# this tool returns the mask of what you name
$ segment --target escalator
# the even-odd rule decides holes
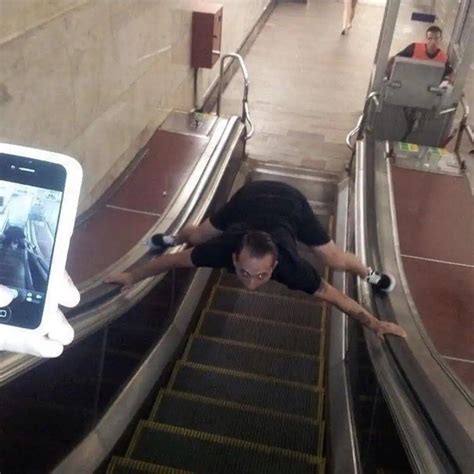
[[[176,363],[168,383],[159,393],[149,417],[139,422],[125,457],[113,457],[107,472],[112,473],[155,472],[283,472],[308,473],[325,472],[324,445],[325,351],[327,327],[327,307],[306,294],[294,292],[273,281],[253,292],[243,289],[235,275],[221,271],[181,357]],[[336,181],[327,178],[301,177],[293,180],[286,175],[285,179],[305,192],[329,233],[336,194]],[[280,179],[283,175],[257,172],[250,178]],[[308,249],[302,248],[301,254],[313,261]]]
[[[219,270],[209,294],[202,303],[196,324],[168,379],[159,390],[151,410],[145,414],[129,437],[128,448],[116,449],[109,465],[102,470],[108,474],[117,473],[161,472],[165,473],[199,472],[312,473],[335,472],[351,473],[412,472],[371,366],[360,327],[351,323],[349,339],[351,360],[344,363],[348,371],[348,392],[344,395],[343,386],[333,378],[339,370],[329,349],[335,331],[340,336],[338,323],[343,320],[339,314],[329,318],[333,310],[308,295],[292,291],[273,281],[254,291],[244,290],[236,276]],[[336,177],[299,169],[253,163],[244,178],[282,180],[297,187],[304,193],[329,234],[335,238],[336,222],[346,219],[336,202],[340,193]],[[314,264],[325,278],[332,280],[332,275],[315,261],[307,248],[302,245],[299,252]],[[337,404],[337,398],[342,398],[344,405],[350,405],[349,412]],[[351,447],[344,446],[345,438],[350,436]],[[342,432],[340,427],[347,423],[352,426]]]
[[[338,472],[357,472],[353,447],[341,455],[335,450],[343,444],[338,426],[343,426],[348,414],[333,403],[338,392],[347,404],[349,398],[331,378],[335,370],[328,367],[331,325],[338,332],[335,322],[342,319],[312,297],[292,291],[273,281],[253,292],[243,289],[234,275],[205,269],[170,271],[151,291],[123,315],[83,339],[58,359],[49,361],[12,380],[1,389],[0,456],[2,473],[72,472],[188,472],[326,472],[336,459],[349,460],[355,468]],[[344,213],[335,207],[339,192],[335,175],[249,161],[242,166],[235,182],[234,190],[247,180],[270,179],[283,181],[295,186],[305,194],[319,219],[331,235],[335,235],[336,223],[345,219]],[[372,414],[381,397],[366,395],[354,382],[354,408],[365,406]],[[379,437],[378,430],[395,432],[389,415],[382,427],[374,425],[372,416],[362,429],[361,440]],[[309,260],[314,260],[306,247],[300,247],[300,253]],[[365,472],[376,472],[374,467],[392,465],[386,459]],[[322,267],[318,271],[331,281],[332,276]]]

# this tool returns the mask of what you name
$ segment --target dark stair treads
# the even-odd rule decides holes
[[[145,473],[156,474],[192,474],[192,471],[187,471],[168,467],[152,463],[141,461],[134,459],[113,456],[106,472],[106,474],[141,474]]]
[[[184,359],[191,362],[237,371],[253,373],[260,375],[279,378],[317,386],[322,384],[322,374],[323,360],[313,356],[294,354],[289,352],[263,348],[262,347],[219,339],[215,339],[197,335],[190,338]]]
[[[314,296],[305,293],[301,291],[291,290],[284,285],[274,280],[269,281],[252,292],[252,293],[273,296],[280,296],[306,301],[310,303],[318,303]],[[239,290],[243,290],[244,288],[241,282],[236,275],[223,270],[218,282],[219,288],[233,288]]]
[[[148,421],[140,423],[127,455],[132,458],[197,472],[209,474],[214,473],[253,473],[257,474],[270,473],[314,474],[321,462],[320,458],[261,445],[226,437],[217,436]]]
[[[323,396],[322,391],[311,386],[248,374],[228,371],[221,369],[212,369],[208,367],[184,362],[178,362],[170,382],[169,389],[220,399],[231,401],[242,404],[252,405],[280,412],[303,416],[318,420],[320,416]]]
[[[290,323],[299,325],[320,328],[322,319],[321,316],[323,306],[315,299],[311,302],[304,300],[297,300],[288,297],[267,295],[246,290],[241,290],[229,288],[216,287],[210,305],[210,309],[239,314],[280,322]]]
[[[321,355],[322,349],[321,339],[323,334],[318,330],[281,323],[275,323],[271,321],[266,321],[254,318],[237,315],[233,315],[216,311],[207,311],[204,315],[197,333],[212,337],[226,339],[294,352],[317,356]]]
[[[192,430],[264,444],[312,455],[322,455],[322,436],[320,439],[320,427],[317,423],[291,417],[267,413],[247,407],[230,406],[217,400],[205,400],[201,397],[170,391],[162,391],[154,411],[152,421],[187,428]]]

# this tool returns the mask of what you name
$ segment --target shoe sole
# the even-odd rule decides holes
[[[392,292],[395,287],[397,282],[396,279],[392,273],[385,271],[383,273],[390,277],[391,283],[388,288],[384,289],[380,289],[379,291],[386,293]]]

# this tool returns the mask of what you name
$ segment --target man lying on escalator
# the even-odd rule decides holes
[[[255,181],[245,185],[218,212],[198,226],[185,228],[176,236],[157,234],[151,238],[154,247],[166,247],[187,243],[194,247],[176,253],[160,256],[128,272],[111,274],[105,281],[122,285],[125,290],[145,278],[179,267],[200,267],[225,268],[234,273],[248,290],[254,290],[273,279],[294,290],[300,290],[332,304],[370,329],[382,339],[385,333],[406,337],[405,331],[396,324],[378,320],[355,301],[323,280],[314,267],[297,252],[297,240],[307,245],[315,256],[332,269],[349,271],[366,280],[375,290],[387,292],[392,290],[395,284],[393,277],[386,273],[380,273],[368,268],[354,255],[340,250],[329,237],[314,214],[306,198],[296,189],[286,184],[269,181]]]

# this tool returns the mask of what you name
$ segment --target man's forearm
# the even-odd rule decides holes
[[[373,316],[358,303],[354,300],[325,282],[323,281],[320,289],[316,294],[316,296],[336,306],[342,312],[347,314],[358,321],[365,326],[375,332],[380,325],[380,321]]]
[[[388,334],[406,338],[407,334],[405,330],[397,324],[391,322],[378,320],[366,310],[358,303],[326,282],[322,281],[321,286],[315,294],[316,297],[334,305],[344,313],[355,319],[372,331],[380,338],[383,339],[384,335]]]
[[[343,294],[341,298],[337,301],[333,303],[336,306],[343,312],[360,322],[360,323],[373,331],[375,331],[379,325],[379,320],[373,316],[358,303],[346,295]]]
[[[144,264],[133,269],[130,273],[132,276],[134,284],[146,278],[166,272],[172,268],[185,267],[191,267],[193,266],[190,255],[191,255],[191,250],[184,250],[186,251],[179,252],[175,254],[163,255],[156,258]]]

